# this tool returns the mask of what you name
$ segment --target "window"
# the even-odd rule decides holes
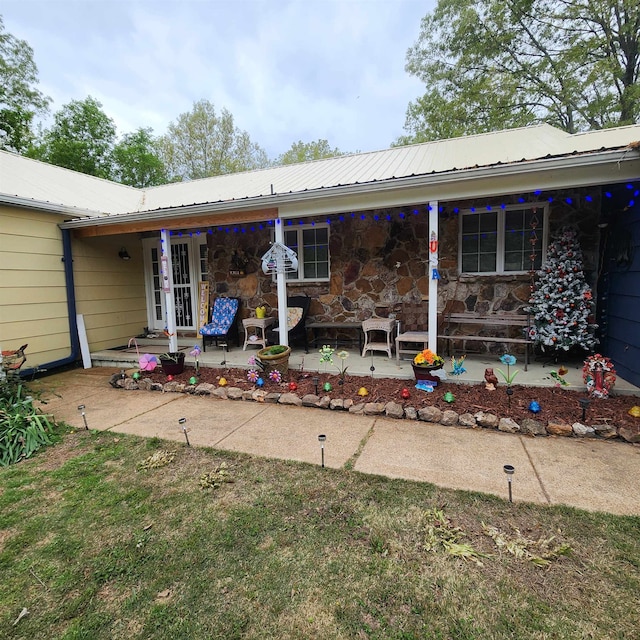
[[[545,257],[547,240],[547,226],[548,204],[538,205],[513,205],[494,210],[469,210],[461,212],[460,225],[460,246],[459,268],[461,273],[495,273],[499,274],[525,272],[531,270],[531,254],[535,252],[534,269],[539,269]],[[532,222],[537,225],[535,232],[538,240],[532,245]]]
[[[298,271],[287,273],[286,278],[291,281],[301,281],[308,280],[321,281],[329,279],[329,227],[325,224],[318,224],[314,225],[301,225],[296,228],[284,228],[284,243],[298,255]]]

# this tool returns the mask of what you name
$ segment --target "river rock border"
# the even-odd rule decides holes
[[[546,424],[533,418],[526,418],[519,423],[510,418],[502,418],[487,411],[459,414],[450,408],[443,411],[436,407],[426,407],[419,410],[413,407],[404,407],[400,404],[392,401],[386,403],[366,402],[356,403],[350,399],[338,399],[310,394],[301,397],[291,392],[270,392],[262,390],[244,390],[237,387],[221,387],[208,383],[193,385],[170,381],[163,384],[144,378],[137,381],[128,377],[122,378],[122,374],[114,374],[110,381],[111,386],[128,390],[137,390],[182,393],[234,401],[253,401],[347,412],[353,414],[414,420],[437,424],[467,428],[481,428],[532,436],[550,436],[611,439],[618,438],[631,443],[640,443],[640,433],[624,427],[617,428],[612,425],[585,425],[579,422],[569,424],[561,420],[551,420]]]

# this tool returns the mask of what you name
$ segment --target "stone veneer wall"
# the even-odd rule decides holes
[[[378,211],[379,220],[375,221],[371,211],[365,216],[345,214],[343,222],[334,218],[330,227],[330,281],[314,283],[287,283],[288,295],[306,294],[313,298],[308,316],[318,321],[363,320],[375,315],[401,314],[403,302],[424,302],[426,309],[430,276],[427,207],[422,204],[419,215],[413,215],[411,207]],[[438,312],[518,312],[527,304],[530,291],[530,278],[528,274],[496,276],[458,274],[458,216],[450,212],[456,207],[462,209],[496,204],[496,199],[449,203],[440,218]],[[241,317],[253,316],[255,307],[265,303],[274,309],[277,305],[276,283],[262,273],[260,259],[269,248],[270,229],[250,233],[225,235],[222,245],[217,234],[208,237],[211,293],[238,296],[242,299]],[[587,281],[595,288],[597,275],[599,198],[591,189],[592,202],[584,201],[585,192],[573,190],[570,194],[573,204],[566,204],[565,198],[569,193],[554,192],[550,210],[550,237],[564,224],[573,224],[579,228]],[[246,261],[245,276],[230,276],[231,261],[236,255]],[[506,204],[517,203],[516,196],[501,198]],[[486,345],[495,352],[503,350],[500,344]]]

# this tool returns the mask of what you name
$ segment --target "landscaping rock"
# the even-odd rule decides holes
[[[272,392],[265,394],[265,402],[277,404],[279,400],[281,394],[273,392]]]
[[[584,425],[578,422],[577,422],[572,425],[572,429],[574,434],[579,437],[595,437],[596,435],[595,431],[592,427]]]
[[[349,409],[349,413],[358,414],[363,414],[365,405],[364,403],[358,403],[360,404],[355,404]]]
[[[392,401],[385,404],[385,415],[390,418],[398,419],[402,419],[404,416],[404,410],[402,406],[398,403]]]
[[[498,427],[499,419],[496,415],[482,411],[475,414],[476,423],[484,428],[488,428],[495,429]]]
[[[323,409],[328,409],[330,405],[331,400],[330,396],[323,396],[320,400],[319,404],[318,406]]]
[[[215,388],[213,384],[209,383],[201,383],[196,386],[195,391],[195,395],[210,395]]]
[[[510,418],[501,418],[498,423],[498,430],[502,432],[511,433],[516,433],[521,431],[520,425]]]
[[[452,426],[457,425],[459,418],[458,414],[454,411],[450,409],[444,411],[441,418],[440,423],[445,426]]]
[[[214,389],[213,390],[211,394],[211,395],[217,398],[222,399],[227,399],[227,391],[226,387],[218,387]]]
[[[265,399],[267,394],[268,393],[263,390],[259,389],[252,391],[252,395],[251,398],[253,401],[260,402],[265,402]]]
[[[544,425],[541,421],[530,418],[525,418],[520,425],[522,433],[527,435],[538,436],[544,436],[548,435],[546,429]]]
[[[384,413],[385,409],[385,403],[365,403],[363,411],[364,415],[380,415]]]
[[[253,400],[253,395],[254,391],[250,390],[244,390],[242,394],[242,400],[245,401],[249,401]]]
[[[164,392],[173,392],[180,393],[184,392],[185,384],[175,381],[170,381],[165,383],[163,388]]]
[[[237,387],[227,387],[227,398],[231,400],[243,400],[243,390]]]
[[[285,393],[280,396],[278,402],[279,404],[288,405],[298,406],[302,406],[302,400],[296,394],[292,393]]]
[[[134,380],[130,378],[125,378],[124,382],[124,386],[123,384],[125,390],[137,390],[140,388],[139,387],[138,383]]]
[[[417,410],[413,407],[405,407],[404,411],[405,415],[406,418],[410,420],[417,420],[418,418]]]
[[[620,427],[618,430],[618,435],[623,439],[628,442],[633,443],[640,443],[640,427]]]
[[[152,390],[152,388],[154,384],[149,378],[141,378],[138,382],[138,387],[139,389],[148,391]]]
[[[573,429],[569,424],[558,419],[550,420],[547,426],[547,432],[552,435],[568,437],[573,435]]]
[[[354,401],[351,399],[345,399],[343,404],[344,406],[345,411],[346,410],[350,409],[350,407],[354,405]]]
[[[330,401],[329,409],[334,410],[343,410],[344,408],[344,400],[342,399],[334,399]]]
[[[607,439],[617,438],[618,434],[618,430],[614,427],[610,425],[606,424],[598,424],[593,426],[594,430],[597,436]]]
[[[320,399],[318,395],[312,394],[305,394],[302,399],[302,405],[306,407],[320,407]]]
[[[442,411],[436,407],[431,406],[422,408],[418,412],[418,416],[421,421],[429,422],[436,424],[441,422],[442,416]]]
[[[458,424],[462,426],[471,428],[475,428],[477,425],[476,417],[474,415],[469,413],[465,413],[458,417]]]

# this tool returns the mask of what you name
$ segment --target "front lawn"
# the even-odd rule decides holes
[[[440,489],[431,485],[209,450],[103,432],[80,431],[64,435],[62,442],[0,473],[0,638],[172,639],[293,638],[467,639],[640,638],[637,599],[640,588],[640,518],[593,514],[569,508],[512,504],[495,497]]]

